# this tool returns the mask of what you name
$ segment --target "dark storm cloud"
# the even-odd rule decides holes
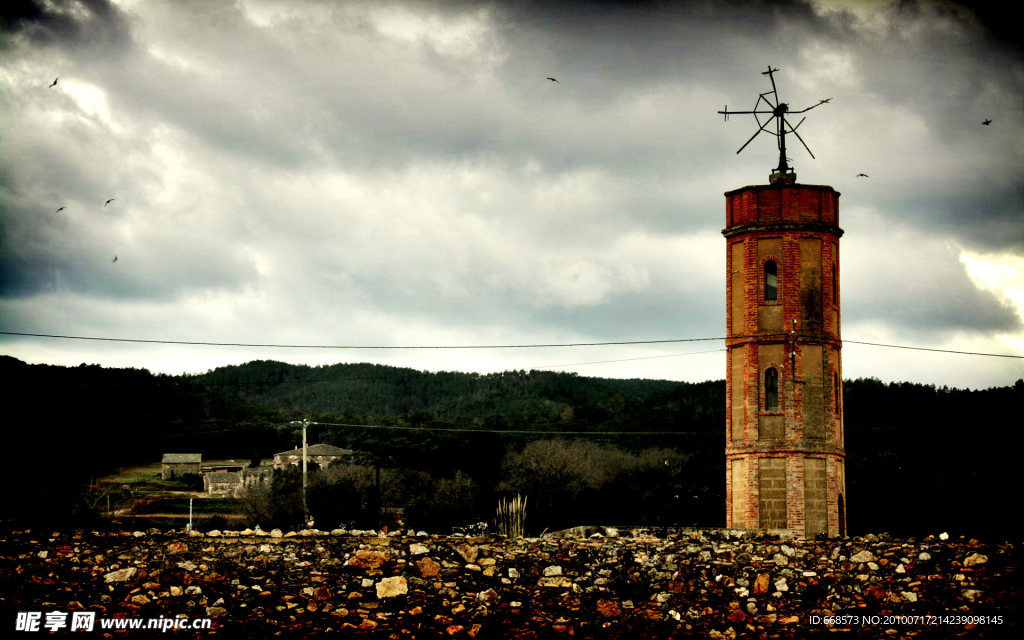
[[[35,46],[57,46],[66,50],[89,49],[98,46],[113,50],[126,46],[131,42],[130,28],[123,14],[107,0],[56,0],[49,2],[33,0],[7,0],[0,8],[0,29],[10,34],[17,34],[28,37]]]
[[[956,333],[983,339],[1021,330],[1015,313],[966,276],[960,250],[972,250],[996,262],[1021,255],[1021,63],[1008,46],[987,36],[986,24],[961,6],[936,3],[688,2],[317,2],[229,1],[28,4],[7,15],[0,106],[0,306],[21,325],[64,323],[114,334],[209,339],[215,334],[257,342],[330,342],[340,334],[350,343],[500,342],[493,336],[570,336],[581,341],[716,336],[724,332],[724,190],[763,182],[779,154],[767,133],[735,155],[757,125],[751,116],[722,121],[719,108],[749,109],[770,85],[761,72],[771,63],[783,98],[800,108],[832,95],[834,102],[813,112],[801,130],[817,160],[791,138],[789,150],[803,182],[833,185],[843,193],[845,329],[878,326],[895,335],[942,340]]]

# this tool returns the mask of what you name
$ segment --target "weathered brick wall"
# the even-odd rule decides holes
[[[191,636],[312,637],[331,632],[385,638],[664,638],[805,637],[828,634],[831,628],[811,616],[860,615],[862,622],[834,626],[855,637],[915,637],[939,633],[941,637],[1011,637],[1018,629],[1020,544],[992,544],[963,540],[865,538],[804,541],[765,536],[736,538],[725,532],[684,532],[679,534],[591,539],[516,539],[304,532],[281,537],[223,532],[200,537],[154,532],[95,533],[9,532],[0,541],[0,620],[11,630],[18,611],[95,611],[99,617],[151,618],[181,616],[214,619],[214,629]],[[1002,622],[940,624],[899,622],[885,616],[946,616],[1003,616]]]

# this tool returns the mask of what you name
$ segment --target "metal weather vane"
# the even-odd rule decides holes
[[[797,128],[803,123],[806,117],[802,118],[794,127],[787,119],[787,115],[802,114],[822,104],[830,102],[831,98],[821,99],[818,103],[798,111],[790,109],[788,104],[780,101],[773,75],[779,69],[770,67],[761,75],[767,75],[771,81],[772,91],[761,93],[753,109],[749,111],[729,111],[727,104],[724,110],[717,112],[724,115],[724,120],[728,121],[730,115],[738,115],[753,114],[760,128],[737,151],[739,153],[762,132],[767,132],[777,137],[779,152],[779,166],[774,170],[779,174],[792,174],[791,169],[787,162],[785,137],[787,133],[793,133],[812,157],[815,157],[809,148],[797,132]],[[761,116],[766,116],[763,121]]]

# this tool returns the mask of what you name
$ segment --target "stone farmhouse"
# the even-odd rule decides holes
[[[242,484],[242,476],[241,472],[215,472],[204,474],[204,488],[205,492],[211,495],[222,495],[235,496],[241,488]]]
[[[197,475],[202,472],[201,468],[202,454],[196,453],[165,453],[162,458],[161,478],[166,480],[169,479],[179,478],[186,474],[192,473]]]
[[[315,444],[307,447],[307,461],[316,463],[321,469],[325,468],[335,461],[350,459],[356,451],[341,448],[327,444]],[[274,454],[274,468],[282,468],[288,465],[302,465],[303,451],[301,447],[296,449]]]

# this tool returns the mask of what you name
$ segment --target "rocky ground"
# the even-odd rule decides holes
[[[312,637],[328,632],[375,638],[802,638],[832,633],[861,637],[1019,637],[1020,579],[1016,572],[1022,544],[987,544],[975,540],[897,539],[881,536],[823,541],[796,541],[769,535],[737,537],[726,532],[686,532],[654,536],[639,532],[613,537],[513,539],[344,531],[167,533],[154,530],[119,533],[8,531],[0,541],[0,623],[14,631],[19,612],[94,611],[98,618],[212,618],[211,630],[182,632],[189,636]],[[94,635],[146,637],[146,632],[95,630]]]

